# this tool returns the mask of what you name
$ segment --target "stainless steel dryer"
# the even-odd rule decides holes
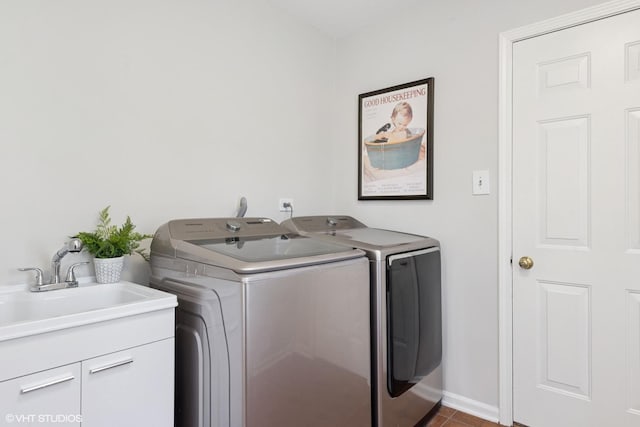
[[[363,251],[296,235],[268,218],[176,219],[160,227],[151,244],[152,286],[177,295],[179,304],[176,311],[176,426],[274,427],[291,426],[356,426],[369,427],[371,423],[371,403],[368,263]]]
[[[422,421],[442,399],[442,373],[441,268],[440,246],[437,240],[427,237],[368,227],[350,216],[308,216],[294,218],[284,221],[282,225],[297,233],[312,237],[319,241],[335,243],[364,250],[370,260],[373,403],[373,425],[386,427],[413,426]]]

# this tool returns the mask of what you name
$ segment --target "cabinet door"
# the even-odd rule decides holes
[[[82,401],[83,427],[138,427],[142,426],[173,427],[174,391],[174,339],[172,338],[87,360],[82,362]]]
[[[33,425],[80,426],[82,419],[80,413],[80,362],[20,377],[10,380],[0,382],[0,426]]]

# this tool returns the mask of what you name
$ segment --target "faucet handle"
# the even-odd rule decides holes
[[[18,268],[19,271],[35,271],[36,275],[36,286],[40,286],[44,284],[44,274],[42,269],[33,267],[29,267],[27,268]]]
[[[69,284],[69,286],[77,286],[78,284],[77,280],[75,276],[75,268],[81,265],[89,264],[89,262],[80,262],[78,263],[72,264],[68,269],[66,277],[65,282]]]

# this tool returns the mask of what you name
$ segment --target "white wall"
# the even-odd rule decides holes
[[[0,283],[19,283],[31,278],[14,270],[18,267],[33,266],[47,267],[53,253],[75,232],[93,229],[100,209],[110,204],[114,220],[120,224],[128,213],[141,232],[153,233],[159,225],[174,217],[233,216],[241,195],[249,198],[248,215],[285,219],[285,214],[277,211],[278,197],[294,197],[296,213],[321,211],[332,202],[327,170],[331,161],[326,128],[330,122],[335,60],[335,42],[309,26],[294,21],[260,1],[146,0],[26,0],[0,2],[0,233],[5,244],[0,245]],[[144,283],[149,268],[137,258],[127,277]],[[89,256],[72,255],[65,259],[65,265]],[[92,270],[84,266],[79,275],[90,275]]]
[[[498,395],[497,224],[497,183],[498,33],[596,4],[599,0],[542,0],[534,2],[506,0],[452,0],[436,2],[416,2],[413,9],[400,11],[386,21],[373,23],[353,36],[338,40],[336,118],[334,145],[335,204],[339,212],[355,215],[368,225],[430,235],[441,240],[443,253],[445,389],[452,400],[462,397],[484,405],[480,410],[497,411]],[[357,201],[357,94],[416,80],[435,76],[434,201]],[[472,170],[489,169],[491,177],[491,194],[487,196],[471,196]]]

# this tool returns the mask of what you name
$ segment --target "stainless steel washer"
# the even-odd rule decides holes
[[[152,287],[176,294],[179,302],[176,315],[176,426],[290,427],[309,426],[371,426],[371,402],[368,263],[363,251],[296,235],[268,218],[214,218],[174,220],[158,228],[151,245]]]
[[[373,425],[386,427],[413,426],[422,421],[439,403],[442,397],[442,366],[441,263],[439,242],[432,238],[393,231],[370,228],[350,216],[308,216],[294,218],[284,221],[282,225],[299,234],[312,237],[319,241],[335,243],[364,250],[370,260],[371,302],[373,404]]]

